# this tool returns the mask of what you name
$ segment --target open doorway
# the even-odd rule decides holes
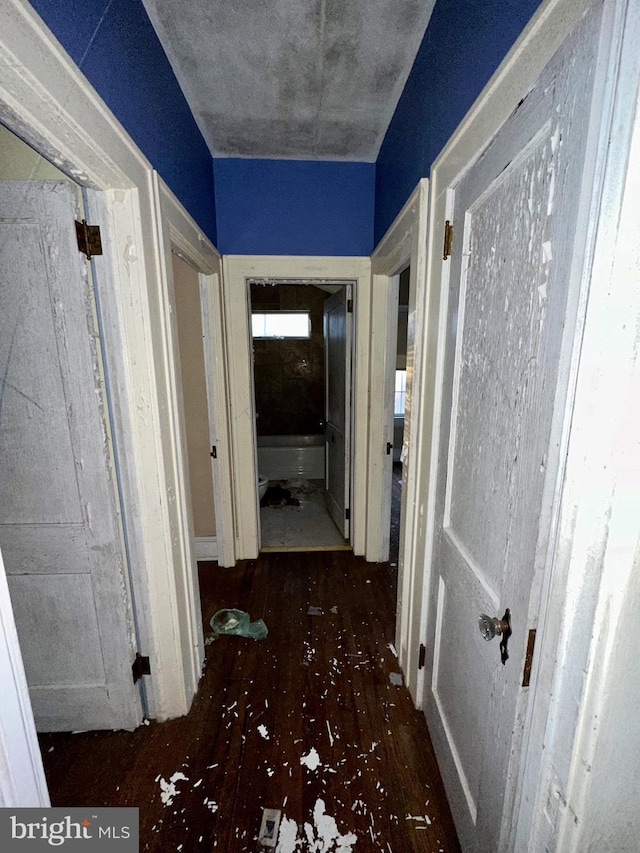
[[[260,514],[260,546],[262,551],[301,550],[336,550],[349,548],[351,461],[351,285],[343,282],[274,280],[249,280],[253,357],[253,373]]]
[[[398,305],[396,353],[393,387],[393,427],[391,476],[389,486],[391,490],[391,503],[389,545],[389,559],[392,565],[397,565],[399,557],[402,497],[402,472],[404,440],[405,412],[407,385],[407,354],[409,301],[410,291],[410,268],[409,266],[398,276]]]
[[[173,251],[171,256],[175,298],[175,308],[180,359],[181,396],[184,417],[191,504],[196,557],[205,560],[217,559],[218,553],[214,485],[212,466],[213,458],[207,391],[200,285],[198,271]]]

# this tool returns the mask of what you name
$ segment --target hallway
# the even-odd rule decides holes
[[[163,724],[151,723],[133,732],[99,732],[41,736],[41,745],[53,805],[136,806],[140,807],[140,851],[255,851],[263,806],[283,810],[279,851],[318,850],[455,853],[459,848],[422,713],[414,709],[407,691],[389,678],[398,671],[394,650],[395,577],[387,564],[369,564],[345,551],[267,554],[228,570],[211,563],[200,565],[202,607],[206,634],[210,617],[220,608],[237,607],[266,622],[270,634],[263,641],[223,636],[208,644],[205,673],[189,716]],[[332,816],[340,836],[315,846]],[[293,847],[296,834],[302,846]]]

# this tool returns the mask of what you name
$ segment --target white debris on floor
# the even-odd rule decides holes
[[[319,755],[314,746],[307,755],[303,755],[300,759],[300,764],[304,766],[313,771],[317,770],[318,767],[322,765]]]
[[[309,620],[310,634],[297,647],[298,661],[305,667],[304,677],[313,680],[315,692],[313,701],[304,692],[300,698],[304,724],[288,726],[271,708],[275,704],[272,698],[253,702],[250,689],[225,688],[219,708],[222,730],[234,729],[247,749],[254,768],[273,790],[286,790],[287,779],[296,784],[300,777],[316,805],[307,819],[296,813],[299,823],[283,814],[289,797],[280,797],[282,813],[275,853],[356,853],[356,847],[375,853],[400,853],[398,846],[388,841],[406,820],[411,835],[418,839],[433,822],[425,812],[429,801],[408,802],[395,814],[396,792],[380,780],[389,749],[387,738],[393,739],[393,709],[405,702],[404,694],[396,689],[404,683],[402,672],[388,672],[398,667],[396,647],[384,638],[365,650],[346,629],[331,632],[329,613],[336,614],[338,606],[300,606],[300,615],[328,618]],[[188,793],[197,793],[197,809],[207,808],[209,825],[208,850],[229,844],[229,832],[235,832],[237,853],[254,853],[258,836],[247,825],[228,826],[227,800],[221,800],[222,809],[207,792],[220,793],[220,774],[205,774],[193,767],[190,784],[186,774],[177,770],[167,781],[158,775],[163,806],[178,804],[175,811],[165,813],[167,822],[181,822]],[[376,688],[376,700],[380,713],[379,725],[370,732],[377,738],[365,740],[340,730],[340,719],[330,710],[343,700],[339,686],[345,676],[362,686],[350,689],[357,698],[365,688],[370,673]],[[290,758],[292,743],[297,746],[302,772]],[[162,819],[151,828],[154,833],[162,831]],[[218,762],[207,765],[206,771],[217,770]],[[299,710],[287,714],[295,720]],[[317,747],[323,749],[323,762]],[[187,760],[181,768],[189,770]]]
[[[158,778],[161,790],[161,797],[162,801],[165,806],[172,806],[175,797],[180,793],[175,784],[181,780],[188,781],[188,778],[182,772],[176,771],[170,778],[168,782],[162,777]]]
[[[357,842],[357,838],[354,832],[340,833],[335,818],[326,814],[324,801],[318,797],[313,812],[313,823],[305,822],[303,828],[299,828],[295,821],[283,815],[281,822],[276,853],[295,853],[295,851],[308,851],[308,853],[353,853],[353,848]]]
[[[296,850],[298,829],[297,823],[283,815],[281,820],[276,853],[292,853]]]
[[[214,801],[213,800],[209,800],[209,798],[205,798],[204,803],[205,806],[213,813],[217,812],[218,808],[218,804]]]
[[[431,818],[427,815],[416,815],[418,816],[411,815],[407,815],[405,820],[410,820],[415,821],[419,823],[423,823],[427,825],[431,825]],[[422,828],[421,826],[417,828]]]

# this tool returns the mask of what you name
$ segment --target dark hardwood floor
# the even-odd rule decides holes
[[[395,575],[389,564],[370,564],[343,552],[271,553],[226,570],[213,563],[200,565],[202,608],[206,633],[209,619],[218,608],[237,607],[266,622],[270,634],[262,641],[224,635],[207,646],[206,666],[197,696],[188,717],[160,724],[153,722],[133,732],[99,732],[41,736],[41,744],[53,805],[139,806],[141,851],[255,851],[263,806],[282,810],[284,825],[279,852],[293,853],[296,834],[300,844],[294,850],[359,851],[454,853],[459,847],[423,716],[414,709],[406,688],[392,684],[389,675],[400,671],[391,647],[394,637]],[[322,814],[336,818],[338,837],[329,843],[331,824]],[[177,793],[165,804],[162,789],[173,786]],[[308,615],[309,606],[321,608],[323,615]]]

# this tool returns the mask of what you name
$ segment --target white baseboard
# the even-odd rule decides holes
[[[211,560],[218,560],[218,550],[217,537],[213,536],[214,537],[195,537],[195,551],[196,559],[200,561]]]

